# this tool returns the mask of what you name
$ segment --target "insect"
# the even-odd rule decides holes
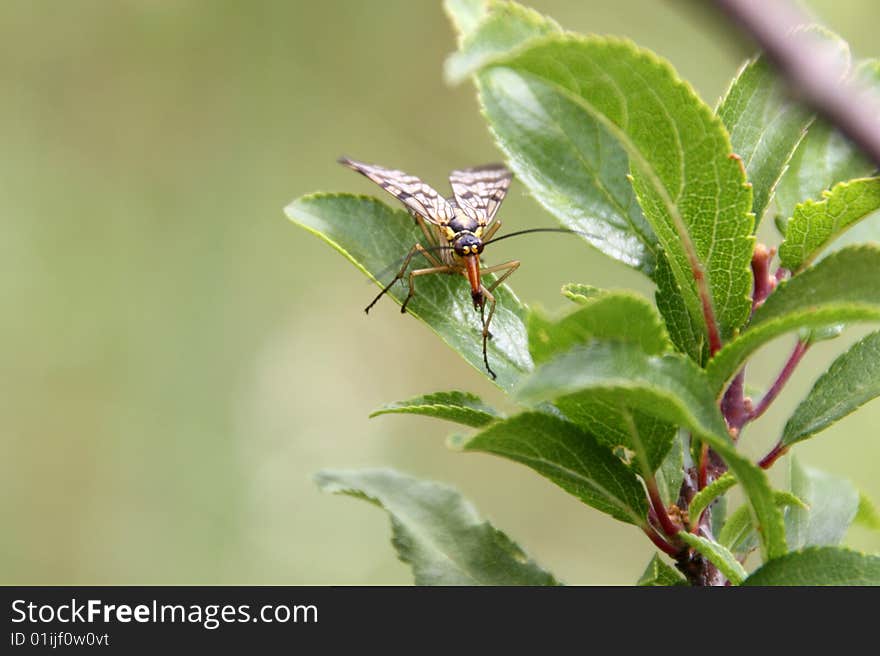
[[[482,354],[486,369],[494,380],[496,375],[489,365],[486,342],[492,336],[489,329],[497,304],[492,292],[519,267],[520,261],[514,260],[483,268],[480,257],[485,244],[491,240],[502,224],[495,218],[512,179],[512,173],[502,164],[491,164],[479,167],[452,171],[449,177],[454,196],[445,197],[418,178],[400,171],[342,158],[340,163],[364,175],[400,200],[411,214],[427,240],[427,247],[417,242],[407,253],[397,274],[365,309],[367,313],[396,282],[403,279],[412,260],[418,255],[423,256],[431,266],[412,270],[408,275],[408,292],[400,311],[405,314],[408,304],[415,294],[415,278],[432,274],[461,274],[468,278],[474,309],[480,312],[482,327]],[[490,273],[500,274],[488,286],[482,283],[482,275]]]

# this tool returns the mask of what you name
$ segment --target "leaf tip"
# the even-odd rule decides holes
[[[336,470],[323,469],[316,472],[312,475],[312,481],[321,492],[334,493],[338,491],[338,479]]]

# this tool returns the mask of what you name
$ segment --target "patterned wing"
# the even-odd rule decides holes
[[[480,225],[485,226],[492,222],[497,211],[506,194],[512,178],[511,172],[502,164],[491,164],[475,168],[453,171],[449,178],[457,203],[467,215],[477,221]]]
[[[438,192],[418,178],[402,171],[389,169],[376,165],[367,164],[346,158],[340,158],[340,163],[362,174],[372,180],[401,201],[412,211],[431,223],[442,226],[446,225],[454,216],[454,208]]]

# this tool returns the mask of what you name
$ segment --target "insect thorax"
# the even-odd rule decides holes
[[[438,231],[442,237],[452,248],[441,252],[442,260],[447,264],[454,264],[462,255],[471,254],[471,248],[474,255],[482,251],[482,243],[479,238],[484,229],[479,221],[465,214],[455,203],[453,199],[448,199],[455,212],[453,218],[443,226],[438,226]],[[467,252],[464,251],[463,247],[467,247]]]
[[[448,226],[453,233],[468,232],[475,233],[481,224],[475,219],[467,215],[454,201],[450,199],[450,203],[454,205],[455,213],[454,218],[449,222]]]

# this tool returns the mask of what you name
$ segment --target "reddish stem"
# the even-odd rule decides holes
[[[777,378],[771,387],[750,414],[747,420],[751,421],[761,416],[769,407],[779,394],[791,376],[798,364],[809,348],[809,343],[802,341],[798,341],[788,360]]]
[[[775,288],[777,284],[777,278],[770,270],[770,264],[776,252],[776,248],[769,248],[762,244],[756,244],[751,264],[753,273],[753,295],[752,312],[762,305],[765,300]]]
[[[708,483],[708,464],[709,448],[707,443],[702,443],[698,474],[698,490],[705,488]]]
[[[788,451],[788,446],[784,446],[780,443],[777,443],[757,464],[763,469],[767,469],[773,465],[776,461]]]
[[[742,368],[733,380],[724,395],[721,402],[721,410],[735,442],[737,438],[741,429],[748,421],[752,410],[744,395],[744,384],[745,368]]]
[[[692,262],[692,273],[697,284],[697,288],[699,293],[704,319],[707,326],[710,350],[710,357],[714,356],[722,347],[720,335],[704,273],[697,263]]]
[[[677,558],[681,551],[665,540],[652,529],[648,526],[641,526],[642,530],[653,543],[662,551],[673,558]]]
[[[653,477],[647,477],[645,481],[649,496],[652,508],[663,531],[666,535],[672,537],[676,535],[682,529],[670,517],[659,492],[656,481]]]

